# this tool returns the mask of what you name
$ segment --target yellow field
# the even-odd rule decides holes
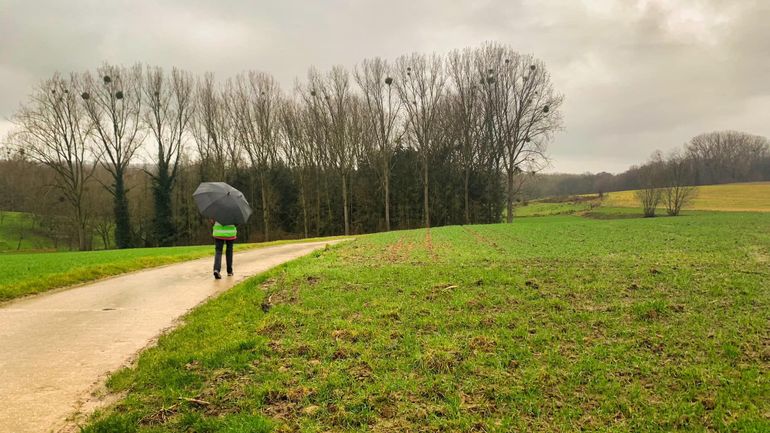
[[[738,211],[749,211],[770,212],[770,182],[754,182],[752,183],[740,183],[717,185],[700,186],[696,196],[686,209],[699,210]],[[634,191],[609,192],[603,203],[604,206],[617,207],[640,207],[639,201],[635,198]]]

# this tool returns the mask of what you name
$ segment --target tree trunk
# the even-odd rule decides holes
[[[77,227],[78,243],[78,247],[80,251],[87,251],[89,248],[86,238],[86,222],[83,213],[81,204],[79,204],[76,211],[77,217]]]
[[[164,164],[159,164],[157,177],[153,179],[153,192],[155,212],[154,222],[152,231],[155,242],[158,246],[171,246],[175,240],[176,234],[172,211],[172,180],[168,170],[168,166]]]
[[[330,228],[332,224],[332,217],[331,194],[329,186],[329,181],[327,176],[324,176],[324,181],[326,201],[327,220],[327,224]]]
[[[386,231],[391,231],[390,218],[390,203],[389,192],[390,188],[389,183],[389,176],[390,172],[387,162],[384,164],[383,183],[384,195],[385,217],[385,223]]]
[[[423,185],[424,207],[424,222],[425,228],[430,228],[430,221],[429,198],[429,170],[427,160],[423,164]]]
[[[315,185],[316,183],[316,235],[317,237],[321,235],[321,195],[320,178],[320,174],[318,170],[316,170],[317,175]]]
[[[301,168],[299,174],[300,180],[300,193],[301,203],[303,214],[303,229],[304,237],[308,239],[308,215],[307,206],[306,187],[303,173]]]
[[[104,245],[104,249],[107,250],[109,247],[109,232],[107,231],[105,231],[101,233],[101,237]]]
[[[266,180],[264,174],[260,174],[260,181],[261,195],[262,207],[264,230],[264,240],[265,242],[269,241],[269,213],[267,191],[267,185]]]
[[[349,220],[351,221],[350,225],[352,226],[352,212],[355,207],[355,202],[354,204],[355,197],[353,193],[353,183],[355,182],[355,178],[352,174],[348,174],[348,198],[349,198],[347,207],[349,210]]]
[[[343,202],[344,210],[343,208],[344,220],[344,232],[346,236],[350,234],[348,201],[347,180],[348,176],[347,174],[342,174],[342,188]]]
[[[465,172],[464,181],[464,214],[465,224],[470,224],[470,220],[469,197],[469,185],[470,169],[466,168]]]
[[[507,170],[507,213],[506,217],[507,223],[513,223],[513,209],[514,189],[513,191],[514,182],[513,169],[509,169],[511,170]]]
[[[513,198],[514,194],[513,187],[513,170],[508,170],[508,190],[506,193],[506,213],[505,218],[506,222],[511,223],[513,222]]]
[[[114,204],[115,226],[115,239],[117,248],[123,249],[131,247],[131,234],[129,210],[127,195],[125,188],[123,171],[121,170],[116,172],[114,190]]]

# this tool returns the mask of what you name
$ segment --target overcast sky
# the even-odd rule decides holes
[[[36,82],[56,72],[91,70],[104,61],[125,64],[140,62],[168,67],[176,66],[196,72],[213,71],[220,79],[251,68],[272,73],[290,90],[296,77],[303,78],[310,64],[323,69],[339,64],[351,67],[365,57],[380,56],[391,59],[408,52],[442,52],[495,40],[545,60],[557,87],[567,98],[564,108],[565,130],[551,143],[552,171],[569,172],[602,171],[619,172],[647,158],[654,149],[669,150],[680,146],[692,136],[710,130],[737,129],[770,137],[770,0],[473,0],[395,0],[383,1],[343,0],[203,1],[198,0],[124,1],[0,0],[0,135],[10,128],[9,118]]]

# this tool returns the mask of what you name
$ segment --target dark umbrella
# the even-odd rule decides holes
[[[241,192],[224,182],[202,182],[193,194],[193,197],[200,212],[203,216],[213,219],[223,225],[240,224],[245,223],[253,211]]]

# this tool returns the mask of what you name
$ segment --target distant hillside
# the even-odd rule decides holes
[[[770,182],[752,182],[748,183],[739,183],[699,186],[697,195],[687,209],[696,210],[737,211],[751,211],[770,212]],[[639,202],[634,195],[634,190],[606,193],[602,205],[610,207],[640,207]]]
[[[0,252],[10,252],[20,250],[50,250],[55,249],[53,241],[40,233],[36,226],[34,219],[28,213],[0,211]]]

